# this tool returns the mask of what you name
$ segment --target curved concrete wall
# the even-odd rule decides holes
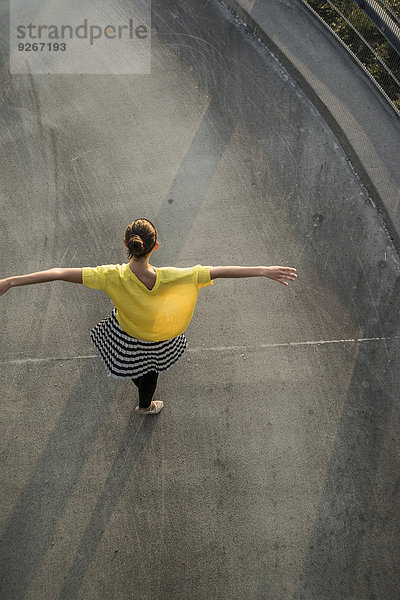
[[[223,0],[259,37],[277,57],[311,100],[337,137],[378,209],[398,250],[400,249],[400,178],[397,158],[400,146],[400,120],[369,78],[335,38],[300,0]]]

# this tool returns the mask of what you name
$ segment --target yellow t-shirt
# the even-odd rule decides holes
[[[82,278],[83,284],[91,288],[103,290],[112,300],[116,308],[116,317],[122,329],[130,335],[139,339],[153,341],[167,340],[180,334],[188,327],[192,317],[200,288],[213,284],[210,274],[210,267],[198,265],[188,268],[166,267],[157,268],[153,267],[156,272],[156,282],[150,291],[131,270],[128,263],[91,267],[82,267]]]

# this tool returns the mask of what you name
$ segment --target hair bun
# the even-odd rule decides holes
[[[130,238],[129,243],[129,244],[133,249],[141,251],[142,250],[144,246],[142,238],[139,235],[135,234]]]
[[[143,257],[149,255],[156,245],[157,239],[157,231],[152,223],[146,219],[137,219],[126,227],[124,241],[126,246],[129,259],[134,257],[138,259]]]

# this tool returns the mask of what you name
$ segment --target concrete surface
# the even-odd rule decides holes
[[[89,341],[89,329],[112,309],[109,299],[100,292],[64,282],[16,288],[1,298],[1,544],[1,597],[10,600],[244,599],[299,600],[393,600],[399,588],[399,346],[400,260],[378,214],[336,137],[297,83],[247,29],[218,1],[153,1],[152,75],[145,76],[9,76],[5,63],[1,71],[2,277],[51,267],[95,265],[126,260],[122,240],[125,224],[142,215],[154,220],[161,237],[154,265],[287,264],[298,268],[298,282],[287,287],[261,279],[218,280],[200,292],[197,309],[188,331],[188,352],[160,381],[156,397],[164,399],[164,410],[155,418],[137,417],[135,386],[108,378]],[[351,85],[365,85],[360,76]]]
[[[256,34],[299,84],[335,134],[380,213],[398,252],[400,251],[400,171],[397,158],[400,151],[400,119],[369,78],[345,49],[301,0],[223,0]]]

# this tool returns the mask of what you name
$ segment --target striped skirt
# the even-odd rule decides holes
[[[168,370],[183,354],[188,344],[183,333],[174,338],[160,342],[141,340],[131,336],[122,330],[117,320],[114,308],[111,314],[96,325],[90,332],[90,338],[109,374],[116,378],[136,378],[150,371],[162,372]]]

